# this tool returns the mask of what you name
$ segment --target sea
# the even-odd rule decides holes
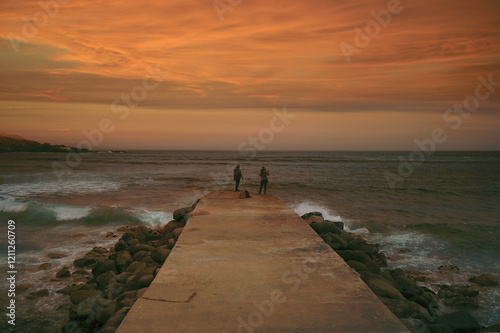
[[[67,315],[67,296],[54,293],[69,283],[54,278],[63,265],[72,268],[72,262],[96,246],[111,247],[117,239],[104,236],[124,225],[162,226],[171,220],[174,209],[191,205],[202,196],[214,190],[234,190],[233,169],[239,163],[244,178],[239,189],[248,190],[252,196],[258,195],[260,167],[265,166],[270,172],[267,194],[278,197],[300,215],[314,211],[321,212],[326,220],[344,222],[346,230],[359,234],[372,243],[378,244],[388,257],[389,268],[400,268],[426,277],[422,284],[436,291],[441,284],[469,284],[468,279],[486,272],[500,278],[500,152],[436,152],[420,155],[410,152],[386,152],[262,151],[252,155],[231,151],[112,151],[89,153],[72,156],[68,153],[0,153],[0,249],[0,267],[7,278],[13,270],[17,285],[28,291],[15,294],[17,329],[35,324],[39,327],[58,327]],[[500,289],[496,287],[482,288],[479,298],[480,308],[472,312],[484,326],[500,322]],[[1,278],[2,307],[7,315],[9,280]],[[47,288],[49,296],[28,300],[25,295]],[[8,254],[9,229],[15,232],[15,253]],[[57,259],[48,258],[49,253],[59,253],[65,257]],[[51,267],[44,270],[38,266],[50,262]],[[8,267],[12,259],[15,254],[15,266]]]

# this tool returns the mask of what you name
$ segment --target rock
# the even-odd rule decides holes
[[[125,289],[125,285],[124,283],[120,283],[116,281],[114,281],[107,285],[105,289],[105,292],[108,299],[114,299],[120,295]]]
[[[38,299],[42,297],[46,297],[50,295],[49,294],[48,289],[44,289],[34,292],[31,293],[26,296],[27,299],[32,300]]]
[[[95,258],[81,258],[73,261],[73,265],[80,268],[89,267],[93,265],[97,262],[97,259]]]
[[[114,300],[107,306],[97,311],[96,312],[96,319],[99,323],[103,324],[105,323],[109,320],[116,310],[116,300]]]
[[[353,240],[348,243],[348,249],[351,250],[358,250],[362,251],[368,255],[372,258],[374,253],[378,252],[378,247],[374,246],[372,246],[365,241],[365,240],[360,237],[355,237]]]
[[[167,246],[163,246],[157,248],[151,252],[151,258],[156,262],[160,264],[163,264],[166,259],[169,255],[171,251]]]
[[[91,252],[97,253],[100,254],[104,254],[109,252],[106,248],[102,247],[94,247]]]
[[[427,326],[422,320],[414,318],[401,318],[400,321],[412,332],[422,332],[422,333],[426,331]]]
[[[109,283],[116,280],[116,274],[112,271],[108,271],[104,273],[99,275],[100,276],[95,277],[97,284],[100,289],[104,289]]]
[[[390,285],[390,283],[382,280],[383,279],[373,279],[366,282],[366,283],[371,290],[378,296],[391,298],[403,300],[404,298],[403,296],[397,289]]]
[[[98,294],[98,291],[92,290],[77,290],[73,292],[72,292],[70,296],[70,302],[75,305],[78,304],[88,298],[94,296]]]
[[[166,234],[172,233],[173,231],[174,230],[178,228],[184,227],[185,225],[184,223],[177,221],[173,220],[169,222],[164,226],[163,233]]]
[[[402,249],[401,249],[397,252],[404,254],[404,253],[408,253],[412,252],[412,250],[408,248],[404,248]]]
[[[194,210],[193,209],[192,207],[184,207],[186,208],[182,208],[178,209],[173,212],[173,216],[174,220],[179,221],[185,220],[186,215]]]
[[[173,238],[172,238],[168,240],[167,245],[169,249],[173,249],[176,243],[175,239]]]
[[[141,250],[143,251],[139,251],[135,253],[133,257],[133,261],[139,261],[147,255],[148,251]]]
[[[475,309],[479,307],[478,301],[474,298],[470,297],[460,296],[459,297],[447,298],[444,303],[445,305],[459,309]]]
[[[161,228],[161,230],[157,228],[157,229],[150,230],[147,235],[146,238],[147,241],[159,240],[163,234],[163,230]]]
[[[134,273],[139,269],[141,270],[146,268],[147,265],[146,264],[139,261],[134,261],[128,266],[126,272],[130,273]]]
[[[448,285],[441,285],[439,290],[437,294],[439,298],[443,299],[447,298],[451,298],[459,296],[459,294],[457,290],[453,287]]]
[[[178,238],[181,234],[183,230],[183,228],[178,228],[176,229],[172,232],[172,233],[175,239],[179,239]]]
[[[58,293],[66,295],[70,295],[74,292],[80,289],[82,285],[78,285],[72,284],[74,285],[71,285],[56,291],[56,293]]]
[[[429,324],[427,327],[430,332],[433,333],[454,333],[453,329],[449,326],[441,324]]]
[[[129,227],[130,226],[124,226],[120,227],[116,230],[119,232],[124,232],[128,231]]]
[[[442,272],[450,272],[457,273],[459,272],[459,268],[457,266],[451,265],[443,265],[438,267],[438,270]]]
[[[138,244],[141,242],[136,238],[131,238],[126,241],[126,243],[127,243],[129,247],[133,247],[133,246]]]
[[[68,267],[64,266],[66,267],[64,267],[56,273],[56,278],[66,278],[71,277],[71,273],[68,268]]]
[[[153,274],[148,274],[144,275],[138,280],[136,289],[139,289],[144,288],[149,286],[154,279],[154,278]]]
[[[469,279],[470,282],[477,284],[481,286],[498,286],[499,284],[498,280],[492,275],[490,274],[482,274],[482,275]]]
[[[44,263],[40,265],[39,265],[37,269],[40,270],[49,270],[52,266],[52,264],[50,263]]]
[[[105,236],[106,239],[117,237],[113,232],[107,232]]]
[[[474,332],[477,330],[481,329],[481,326],[477,320],[466,310],[462,310],[457,312],[446,314],[437,318],[432,324],[440,324],[445,325],[451,327],[453,331],[457,332]]]
[[[51,253],[47,254],[47,257],[53,259],[59,259],[67,256],[67,254],[61,253]]]
[[[114,273],[118,273],[118,272],[115,261],[108,259],[100,259],[94,266],[92,270],[92,275],[93,273],[94,278],[108,271],[113,271]]]
[[[136,301],[138,297],[137,298],[138,291],[136,290],[132,290],[123,293],[119,296],[116,299],[116,308],[119,309],[123,308],[126,304],[130,303],[131,300],[132,304]]]
[[[422,291],[418,286],[413,278],[406,276],[394,276],[394,280],[398,289],[406,298],[410,298],[421,294],[423,292]]]
[[[82,233],[78,233],[74,234],[70,237],[75,238],[79,238],[87,236],[86,234]]]
[[[35,286],[32,284],[18,284],[20,285],[16,285],[16,293],[19,294],[25,293],[28,290]]]
[[[114,247],[117,252],[119,252],[128,248],[129,247],[127,243],[122,239],[120,239],[115,245]]]
[[[85,276],[90,274],[86,271],[87,270],[82,269],[79,269],[75,270],[72,274],[72,276],[79,276],[77,275]]]
[[[477,297],[479,294],[479,289],[478,291],[475,287],[469,286],[459,286],[455,287],[455,289],[457,292],[463,296],[468,297]]]
[[[126,251],[124,250],[117,255],[116,261],[116,265],[117,265],[120,272],[124,272],[126,269],[133,261],[132,257],[129,251]]]
[[[364,263],[367,267],[368,267],[369,271],[375,274],[379,274],[381,272],[378,264],[371,260],[368,261]]]
[[[130,309],[130,307],[124,307],[113,314],[103,327],[100,332],[114,332],[118,327],[121,323]]]
[[[123,272],[116,276],[116,281],[120,283],[125,283],[129,277],[133,275],[132,273],[128,272]]]
[[[315,230],[317,234],[325,234],[330,233],[341,234],[341,232],[339,228],[332,222],[326,221],[322,221],[324,222],[314,222],[310,224],[310,228],[311,227]]]
[[[489,332],[491,333],[496,332],[500,332],[500,323],[499,323],[486,327],[486,328],[479,331],[479,333],[485,333]]]
[[[322,213],[318,212],[312,212],[302,215],[301,217],[306,223],[310,224],[314,222],[323,222],[324,220]]]
[[[347,232],[344,230],[340,230],[340,234],[339,234],[341,238],[348,242],[349,242],[355,239],[354,235],[350,234],[352,233]]]
[[[371,260],[369,256],[367,254],[360,250],[338,250],[336,251],[345,261],[350,260],[354,260],[363,263],[365,263]]]
[[[136,244],[138,245],[134,245],[131,249],[131,253],[135,255],[138,252],[143,251],[150,252],[148,251],[152,251],[156,248],[154,246],[146,244]]]
[[[335,250],[342,249],[347,249],[348,244],[347,243],[347,242],[338,235],[333,233],[329,233],[321,235],[322,239],[333,249]]]
[[[367,271],[367,272],[369,271],[368,267],[364,264],[354,260],[350,260],[346,261],[346,263],[357,272]]]

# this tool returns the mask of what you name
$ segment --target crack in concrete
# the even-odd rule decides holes
[[[173,303],[189,303],[197,294],[195,291],[187,300],[183,301],[178,301],[155,298],[143,297],[141,298],[148,300],[157,301]]]

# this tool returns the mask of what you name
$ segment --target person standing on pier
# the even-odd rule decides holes
[[[265,195],[267,191],[267,187],[269,171],[263,166],[261,169],[260,174],[261,181],[260,185],[259,194],[261,194],[262,189],[264,186],[264,193]]]
[[[240,169],[240,165],[237,165],[234,170],[235,189],[235,193],[236,191],[237,193],[238,189],[240,183],[240,180],[243,179],[242,173]]]

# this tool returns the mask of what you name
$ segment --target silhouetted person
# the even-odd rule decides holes
[[[237,193],[239,185],[240,184],[240,180],[243,179],[242,173],[239,165],[237,165],[234,170],[235,189],[235,190]]]
[[[263,166],[260,171],[260,176],[261,180],[259,192],[260,195],[263,187],[264,187],[264,193],[265,195],[267,191],[267,187],[269,171],[264,168],[266,167]]]

